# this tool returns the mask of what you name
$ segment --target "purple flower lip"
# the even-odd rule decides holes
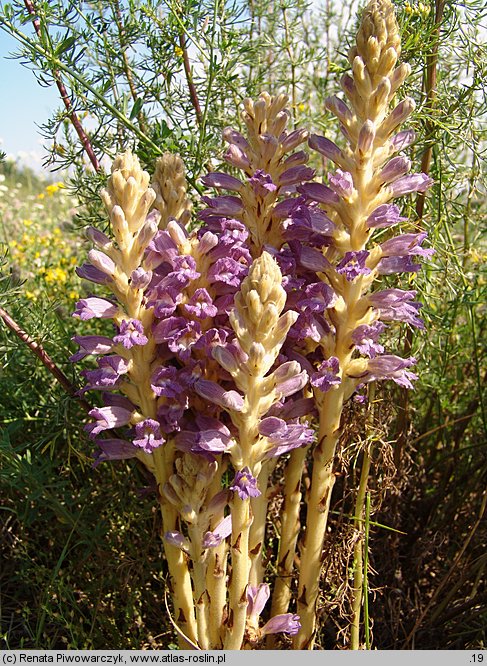
[[[345,254],[343,258],[336,267],[336,272],[345,276],[346,280],[352,282],[361,275],[367,275],[371,273],[371,271],[365,264],[370,252],[363,250],[356,252],[352,251]]]
[[[325,137],[315,134],[311,134],[308,140],[309,147],[317,151],[332,161],[339,163],[343,158],[342,150],[333,142]]]
[[[143,326],[140,321],[135,319],[127,320],[123,319],[120,325],[119,332],[113,339],[113,342],[117,344],[122,344],[124,348],[128,350],[137,345],[142,346],[148,344],[148,339],[145,335]]]
[[[290,635],[295,635],[299,632],[301,625],[298,614],[287,613],[274,616],[268,621],[261,630],[263,635],[279,633],[286,633]]]
[[[100,450],[95,453],[95,460],[92,467],[95,467],[102,462],[116,460],[130,459],[137,456],[138,450],[133,444],[125,440],[119,439],[96,439],[95,443],[99,446]]]
[[[84,321],[94,318],[111,318],[119,312],[119,307],[106,300],[96,297],[88,297],[90,298],[82,299],[77,302],[75,311],[72,316],[77,317]]]
[[[92,354],[94,355],[110,353],[113,347],[113,343],[112,339],[104,336],[91,335],[87,336],[75,336],[71,339],[81,347],[78,352],[71,356],[69,360],[76,362]]]
[[[232,522],[231,515],[226,516],[228,517],[223,518],[213,531],[209,531],[205,533],[202,544],[204,548],[212,548],[217,546],[232,533]]]
[[[204,219],[209,216],[237,216],[241,214],[243,209],[242,201],[238,197],[229,195],[224,195],[212,198],[204,196],[202,197],[202,201],[208,205],[208,208],[199,213],[199,218]]]
[[[233,481],[229,488],[231,491],[236,492],[241,500],[249,499],[252,497],[257,497],[261,495],[261,491],[257,488],[257,479],[252,475],[250,470],[247,466],[238,471],[237,470]]]
[[[279,178],[279,185],[284,186],[293,185],[300,182],[312,179],[316,173],[314,169],[301,165],[297,166],[293,166],[283,172]]]
[[[323,361],[319,366],[316,372],[311,375],[310,381],[311,385],[323,392],[327,392],[334,386],[340,384],[341,380],[339,373],[340,369],[338,357],[331,357],[328,359]]]
[[[369,216],[367,220],[367,226],[370,228],[385,228],[407,220],[407,218],[401,217],[399,208],[395,205],[391,204],[382,204],[373,211]]]
[[[400,196],[414,192],[425,192],[435,181],[425,173],[419,173],[417,174],[412,174],[398,179],[389,184],[389,187],[394,197]]]
[[[159,423],[153,419],[147,419],[135,425],[136,436],[133,441],[134,446],[141,448],[146,453],[151,454],[154,450],[162,445],[165,441],[161,434]]]
[[[120,406],[112,405],[94,409],[89,412],[89,415],[96,419],[95,423],[87,424],[84,429],[89,433],[90,438],[93,438],[101,432],[105,430],[120,427],[128,424],[132,416],[132,412]]]

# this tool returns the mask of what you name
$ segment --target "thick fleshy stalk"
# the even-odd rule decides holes
[[[411,262],[411,255],[427,252],[418,247],[418,239],[407,235],[367,249],[371,227],[391,225],[399,221],[398,208],[388,203],[392,198],[412,191],[424,191],[432,182],[425,174],[406,175],[411,163],[404,157],[389,158],[411,142],[407,136],[391,135],[415,108],[412,100],[406,99],[390,112],[389,107],[395,93],[411,69],[406,65],[395,66],[400,54],[400,38],[393,7],[389,0],[374,0],[365,8],[357,38],[357,45],[349,54],[353,76],[346,74],[342,79],[342,87],[351,107],[335,96],[327,100],[327,107],[339,120],[348,144],[342,151],[324,137],[310,136],[310,145],[340,167],[329,177],[330,187],[317,183],[302,186],[303,193],[321,206],[335,226],[332,244],[324,254],[310,251],[303,255],[303,262],[333,287],[338,299],[328,314],[334,329],[334,339],[327,338],[325,360],[311,379],[319,412],[318,444],[313,453],[313,472],[307,506],[307,521],[300,570],[298,606],[302,627],[294,642],[295,649],[312,649],[316,627],[316,606],[320,582],[321,558],[334,479],[333,464],[341,432],[340,423],[343,405],[361,382],[390,378],[404,385],[414,376],[405,369],[415,361],[389,356],[373,358],[384,351],[377,343],[377,337],[383,328],[378,311],[370,308],[367,294],[376,275],[416,271],[420,266]],[[356,349],[371,358],[353,358]]]

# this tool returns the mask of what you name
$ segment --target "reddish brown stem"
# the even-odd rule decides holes
[[[84,130],[78,117],[72,106],[72,104],[65,86],[58,71],[54,69],[52,73],[62,100],[66,108],[68,115],[88,157],[93,167],[96,171],[100,171],[100,165],[87,134]],[[27,10],[32,17],[33,25],[37,35],[41,38],[41,30],[40,21],[36,14],[34,6],[31,0],[23,0]]]
[[[41,361],[46,368],[55,378],[70,396],[76,398],[81,406],[88,412],[92,409],[91,405],[77,395],[76,389],[64,373],[63,373],[44,349],[41,344],[37,342],[26,332],[20,327],[17,323],[4,309],[0,307],[0,316],[5,324]]]
[[[199,102],[196,89],[193,81],[189,59],[188,52],[186,46],[186,40],[184,34],[180,34],[179,39],[180,47],[183,54],[183,61],[186,78],[189,90],[191,101],[196,113],[196,118],[198,125],[202,125],[203,116]]]

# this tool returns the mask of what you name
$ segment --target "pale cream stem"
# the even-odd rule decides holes
[[[253,518],[252,524],[250,529],[249,544],[249,549],[251,560],[251,565],[249,581],[251,585],[256,586],[263,582],[264,577],[263,554],[267,518],[268,500],[268,483],[270,474],[275,465],[275,461],[267,460],[262,463],[262,468],[257,480],[258,487],[261,491],[261,496],[251,499],[251,507]]]
[[[198,638],[193,599],[191,580],[186,557],[182,550],[164,541],[164,548],[172,585],[172,594],[176,623],[184,634],[194,643],[198,644]],[[162,499],[163,495],[162,489],[169,479],[173,469],[173,451],[171,446],[167,443],[161,447],[155,449],[152,455],[155,467],[155,475],[159,490],[161,515],[162,515],[162,533],[175,530],[177,526],[178,514],[176,508]],[[193,649],[190,645],[179,636],[180,649]]]
[[[320,412],[320,419],[318,435],[318,444],[314,450],[312,479],[307,504],[308,508],[304,547],[300,563],[300,573],[297,612],[300,618],[301,630],[296,636],[293,643],[294,649],[312,649],[316,625],[316,606],[319,593],[322,549],[328,518],[331,496],[335,480],[333,466],[336,450],[340,435],[340,423],[343,406],[344,391],[342,383],[325,394]]]
[[[250,499],[242,499],[235,493],[231,504],[232,526],[232,533],[231,554],[232,570],[229,597],[230,614],[227,633],[224,644],[224,650],[237,650],[241,649],[244,637],[248,602],[246,596],[250,570],[249,544],[250,522]]]
[[[227,600],[226,574],[227,570],[227,544],[224,539],[219,545],[211,549],[208,556],[207,575],[207,588],[209,599],[209,609],[208,628],[210,639],[210,649],[221,649],[223,645],[222,632],[224,620],[224,613]]]
[[[196,618],[198,637],[198,644],[201,649],[206,650],[210,648],[209,641],[208,618],[207,614],[208,596],[206,588],[206,559],[203,557],[204,553],[202,546],[202,531],[200,526],[196,523],[188,526],[188,534],[191,544],[190,558],[193,564],[192,581],[193,579],[193,595],[196,612]]]
[[[291,598],[291,584],[297,541],[300,525],[299,516],[301,504],[301,480],[303,472],[304,464],[308,449],[307,447],[302,447],[292,451],[285,470],[284,502],[281,512],[281,525],[278,556],[277,561],[277,575],[273,591],[271,617],[288,612],[289,603]],[[269,641],[273,645],[276,638],[270,634]]]

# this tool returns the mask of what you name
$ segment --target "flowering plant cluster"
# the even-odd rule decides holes
[[[193,216],[182,161],[170,154],[159,159],[152,181],[130,150],[117,157],[102,197],[110,220],[111,237],[92,227],[88,232],[94,246],[77,274],[110,290],[109,298],[94,296],[78,301],[74,315],[82,320],[109,319],[115,324],[114,336],[75,336],[80,350],[72,357],[76,362],[94,354],[97,368],[82,371],[87,384],[81,391],[101,391],[102,405],[91,410],[87,432],[98,446],[96,462],[137,457],[155,477],[162,514],[164,547],[172,585],[173,613],[182,644],[208,649],[261,648],[292,636],[294,649],[312,648],[315,633],[322,553],[334,476],[333,471],[344,403],[351,398],[364,401],[368,383],[390,379],[403,387],[412,388],[416,360],[387,353],[383,336],[396,321],[423,328],[416,292],[375,286],[379,276],[419,271],[418,258],[428,258],[433,251],[423,247],[425,232],[391,233],[405,221],[393,199],[412,192],[424,192],[432,182],[425,174],[409,174],[411,163],[403,151],[414,141],[413,131],[398,129],[414,109],[407,97],[390,110],[394,95],[410,72],[407,64],[398,64],[401,41],[390,0],[373,0],[366,8],[350,60],[352,71],[341,79],[346,100],[330,97],[326,108],[338,118],[346,142],[342,148],[325,137],[300,129],[288,131],[287,97],[262,93],[256,101],[244,101],[245,135],[228,127],[222,136],[228,145],[224,157],[233,174],[211,171],[200,180],[218,193],[202,197],[200,212]],[[276,581],[268,580],[264,559],[270,481],[277,463],[284,456],[286,464]],[[326,184],[316,180],[304,142],[333,165]],[[302,514],[300,484],[306,457],[313,458],[302,539],[298,542]],[[289,580],[299,578],[295,599]],[[374,241],[375,230],[381,230],[381,242]],[[299,572],[293,569],[299,547]]]

